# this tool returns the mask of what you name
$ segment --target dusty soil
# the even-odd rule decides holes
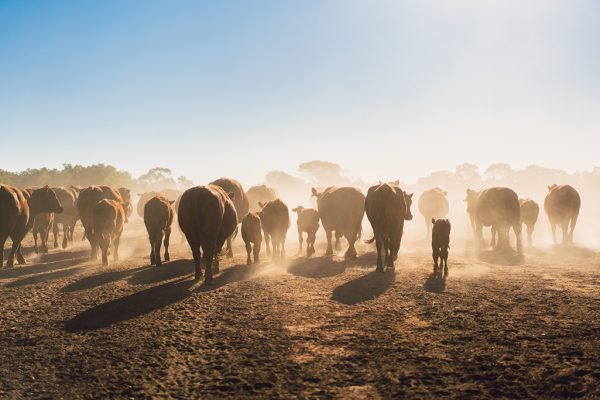
[[[235,258],[223,260],[221,272],[210,286],[192,281],[193,265],[188,247],[174,237],[171,250],[173,260],[159,268],[147,266],[149,248],[142,226],[134,222],[126,228],[122,261],[103,269],[97,261],[88,261],[88,246],[82,241],[66,251],[59,249],[42,256],[28,255],[29,265],[0,271],[0,398],[135,398],[158,397],[188,398],[257,397],[293,398],[336,397],[352,398],[503,397],[513,398],[600,397],[600,254],[584,248],[532,250],[523,261],[488,253],[479,256],[459,248],[450,250],[450,276],[445,283],[430,277],[431,261],[427,247],[404,246],[395,272],[374,273],[375,254],[366,244],[359,248],[360,259],[348,263],[337,257],[289,257],[285,263],[265,263],[247,268],[241,242],[238,237]],[[288,253],[295,253],[295,244],[288,245]]]

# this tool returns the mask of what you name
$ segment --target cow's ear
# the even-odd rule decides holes
[[[170,201],[169,199],[169,204],[173,205],[175,202],[176,201]]]
[[[317,191],[313,186],[312,191],[312,196],[318,197],[318,193]]]
[[[553,186],[554,185],[548,185],[547,187],[549,191],[551,191]]]
[[[410,193],[409,195],[408,193],[408,198],[412,199],[412,198],[414,194],[415,193]]]
[[[235,196],[235,193],[233,192],[228,192],[227,194],[229,198],[233,201]]]
[[[293,207],[292,212],[296,212],[300,209],[297,207],[295,208],[294,209]]]
[[[436,221],[437,220],[435,220],[433,217],[431,221],[434,226]]]
[[[261,202],[258,202],[258,204],[260,208],[264,208],[265,204]]]
[[[50,189],[49,185],[45,185],[44,188],[45,189],[47,190]]]
[[[447,196],[448,192],[446,191],[442,191],[443,195],[446,196]]]
[[[400,183],[399,180],[396,180],[392,182],[391,181],[392,185],[399,186]]]

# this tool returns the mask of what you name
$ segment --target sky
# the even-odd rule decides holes
[[[297,171],[299,163],[317,158],[339,163],[351,174],[364,180],[397,179],[410,182],[435,170],[450,169],[466,161],[484,168],[495,162],[506,162],[519,169],[533,163],[569,171],[588,170],[599,165],[600,133],[600,1],[509,0],[403,1],[342,0],[268,1],[170,1],[136,0],[72,1],[0,0],[0,169],[15,171],[31,167],[59,167],[64,163],[81,164],[106,163],[139,175],[157,165],[171,168],[175,175],[186,175],[200,185],[220,176],[231,176],[249,184],[260,182],[269,170]]]

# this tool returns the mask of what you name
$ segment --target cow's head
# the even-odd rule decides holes
[[[467,212],[471,214],[475,211],[475,210],[477,199],[479,192],[475,190],[467,189],[466,193],[466,197],[464,201],[467,202]]]
[[[128,209],[131,205],[132,204],[128,201],[123,200],[120,203],[123,209],[124,213],[124,222],[127,223],[128,221],[127,211]]]
[[[30,197],[28,201],[33,215],[43,212],[52,213],[62,213],[63,209],[54,191],[47,185],[41,188],[33,190]]]
[[[413,216],[411,210],[413,193],[409,194],[403,191],[406,207],[406,211],[405,220],[412,220]]]
[[[299,216],[305,209],[303,206],[299,206],[297,207],[292,209],[292,212],[296,212]]]

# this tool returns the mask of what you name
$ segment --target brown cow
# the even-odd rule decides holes
[[[433,219],[440,219],[447,216],[449,209],[449,204],[447,198],[447,192],[436,187],[432,189],[424,191],[421,195],[418,202],[419,211],[423,215],[427,230],[427,238],[431,234],[431,228],[430,221]]]
[[[316,240],[316,233],[319,228],[319,222],[320,220],[318,211],[312,208],[306,209],[302,206],[299,206],[291,210],[297,213],[297,226],[299,241],[299,247],[298,254],[302,253],[303,239],[303,232],[307,232],[307,257],[309,257],[315,253],[314,244]]]
[[[17,259],[20,265],[26,263],[20,251],[21,241],[32,226],[35,217],[44,212],[59,213],[63,211],[54,191],[47,186],[32,191],[30,195],[25,196],[21,190],[7,185],[0,185],[0,245],[2,250],[8,237],[12,239],[12,247],[7,262],[7,267],[12,268],[14,264],[14,258],[17,254]],[[3,264],[3,251],[0,252],[0,268]]]
[[[532,247],[532,235],[535,228],[536,223],[538,219],[540,209],[538,204],[534,200],[528,199],[519,199],[520,207],[520,217],[521,223],[525,225],[527,229],[528,243],[529,247]]]
[[[168,250],[172,224],[174,215],[173,202],[162,196],[156,196],[147,201],[144,207],[144,221],[149,237],[151,248],[150,259],[152,265],[161,266],[161,258],[160,254],[161,244],[164,238],[165,253],[164,256],[165,261],[170,261],[169,251]]]
[[[124,203],[123,202],[125,213],[128,220],[132,214],[133,208],[131,200],[131,193],[130,189],[123,187],[119,187],[118,191],[122,198]]]
[[[448,274],[448,266],[447,262],[448,258],[448,252],[450,239],[451,225],[448,219],[437,219],[439,220],[432,219],[431,222],[433,226],[432,231],[432,256],[434,260],[434,274],[441,277],[443,269],[443,279],[447,278]]]
[[[101,250],[102,254],[102,266],[108,266],[108,257],[109,247],[112,243],[113,256],[115,261],[119,260],[118,251],[119,245],[124,223],[126,219],[125,211],[121,202],[114,200],[106,199],[102,199],[92,207],[92,228],[93,236]]]
[[[200,264],[201,258],[200,246],[204,253],[205,267],[205,281],[211,281],[213,274],[213,260],[216,268],[214,272],[218,272],[218,258],[224,243],[237,229],[237,217],[235,207],[232,200],[221,187],[214,185],[192,187],[185,191],[181,197],[178,216],[179,226],[185,235],[193,254],[195,266],[195,279],[199,280],[202,276]]]
[[[277,194],[275,190],[265,185],[252,186],[254,187],[249,188],[246,194],[248,198],[249,204],[249,212],[260,212],[261,208],[260,209],[259,203],[266,203],[277,198]]]
[[[259,256],[262,242],[261,221],[259,214],[254,212],[249,212],[242,221],[241,228],[241,232],[243,240],[244,241],[247,253],[247,265],[252,264],[251,253],[253,253],[255,265],[259,262]]]
[[[544,203],[544,207],[545,211],[548,216],[552,229],[553,239],[556,244],[556,225],[560,226],[563,233],[563,244],[573,244],[573,232],[577,223],[581,204],[580,194],[570,185],[554,185],[548,186],[549,192],[546,197]]]
[[[317,198],[317,207],[328,242],[326,255],[333,255],[332,240],[332,232],[335,231],[336,237],[336,250],[340,250],[340,244],[339,239],[343,236],[347,239],[349,246],[345,254],[345,258],[354,260],[357,256],[355,245],[356,240],[361,236],[362,230],[362,221],[365,210],[365,197],[357,188],[351,187],[329,187],[320,193],[314,188],[312,188],[312,195]]]
[[[281,259],[285,258],[285,243],[286,235],[291,223],[287,205],[279,199],[275,199],[264,204],[259,202],[259,205],[262,209],[259,214],[265,238],[267,251],[267,255],[270,255],[270,250],[269,248],[270,242],[272,239],[273,253],[273,259]]]
[[[478,191],[467,189],[467,196],[465,200],[467,203],[467,211],[469,214],[479,248],[483,247],[483,236],[482,229],[484,226],[492,228],[493,236],[498,232],[498,239],[497,244],[493,239],[492,244],[496,250],[501,250],[510,249],[509,233],[511,226],[516,236],[517,248],[517,252],[520,257],[523,253],[521,235],[520,206],[517,194],[512,189],[504,187],[495,187]]]
[[[78,193],[73,188],[58,187],[53,188],[63,209],[63,212],[54,216],[53,232],[54,240],[54,248],[58,248],[58,242],[59,224],[62,225],[63,231],[63,235],[62,248],[66,250],[68,241],[72,241],[72,236],[75,225],[79,218],[76,203]]]
[[[236,180],[229,178],[221,178],[209,183],[220,187],[226,192],[224,193],[232,194],[232,198],[237,214],[238,222],[242,221],[249,211],[249,201],[247,196],[243,189],[242,185]],[[233,257],[232,242],[233,237],[229,237],[227,240],[227,257]]]
[[[107,186],[90,186],[80,191],[77,201],[77,208],[85,231],[85,235],[89,241],[91,246],[91,256],[94,260],[97,257],[98,243],[94,234],[92,226],[92,211],[95,205],[100,201],[104,199],[113,200],[122,203],[122,198],[117,190],[114,189]]]
[[[400,186],[383,183],[369,187],[364,206],[369,221],[373,229],[374,237],[366,242],[371,243],[375,242],[377,251],[377,264],[376,271],[383,272],[384,268],[384,261],[387,267],[393,270],[395,268],[394,263],[397,257],[401,242],[405,220],[412,220],[411,206],[413,194],[408,194],[401,190]]]
[[[138,193],[139,199],[137,205],[136,210],[139,216],[143,219],[144,215],[144,207],[147,202],[152,198],[156,196],[160,196],[164,197],[170,201],[175,201],[181,196],[182,192],[177,190],[171,189],[167,189],[159,191],[153,191],[142,193]],[[174,211],[177,213],[177,203],[175,203]]]
[[[49,236],[50,230],[54,224],[54,214],[45,212],[37,215],[34,219],[33,227],[32,232],[34,240],[34,249],[35,253],[48,253],[48,248],[47,244]],[[41,244],[40,248],[38,248],[38,235],[40,236]]]

